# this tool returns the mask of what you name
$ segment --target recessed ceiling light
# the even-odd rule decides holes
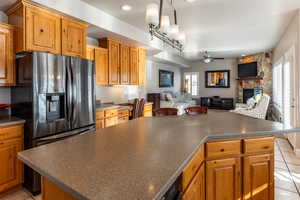
[[[133,8],[129,5],[125,4],[126,5],[122,5],[121,8],[123,11],[129,11]]]
[[[195,2],[197,0],[185,0],[186,2],[191,3]]]

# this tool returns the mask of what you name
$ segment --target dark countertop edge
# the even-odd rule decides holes
[[[60,181],[51,176],[42,170],[38,167],[31,164],[30,165],[30,161],[23,157],[22,156],[19,152],[18,154],[18,158],[28,166],[39,173],[42,176],[46,178],[51,181],[51,182],[55,184],[65,191],[65,192],[69,194],[75,198],[79,200],[89,200],[83,196]]]
[[[154,197],[154,200],[157,200],[162,198],[164,194],[168,191],[170,187],[177,179],[180,176],[184,169],[198,151],[202,145],[210,139],[219,139],[238,138],[245,137],[266,136],[270,136],[279,135],[287,133],[300,132],[300,127],[299,129],[295,128],[297,129],[282,130],[268,131],[256,132],[252,132],[244,134],[238,135],[230,134],[225,136],[219,135],[221,136],[205,136],[199,143],[195,149],[181,165],[175,173],[171,176],[167,182]],[[79,200],[88,200],[88,199],[80,194],[52,176],[45,172],[39,168],[31,164],[30,160],[25,159],[19,152],[18,154],[18,158],[27,165],[55,184],[62,188],[63,190],[74,197]]]
[[[2,122],[0,120],[0,127],[13,126],[13,125],[24,124],[26,121],[22,119],[17,119],[12,121]]]

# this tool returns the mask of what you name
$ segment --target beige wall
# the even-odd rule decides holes
[[[190,68],[182,68],[182,73],[187,72],[199,72],[199,95],[202,97],[218,96],[223,97],[235,98],[237,95],[237,60],[235,59],[227,59],[223,60],[216,60],[212,63],[206,64],[202,62],[196,62],[192,64]],[[230,88],[205,88],[205,71],[213,71],[215,70],[230,70]]]
[[[285,33],[284,33],[274,49],[273,54],[273,64],[274,64],[279,61],[290,48],[294,47],[295,49],[295,76],[296,86],[295,84],[296,92],[296,120],[297,124],[295,125],[299,126],[300,124],[300,106],[299,108],[300,102],[299,93],[300,86],[299,82],[300,74],[299,75],[300,67],[300,46],[299,42],[300,32],[300,12],[298,9],[295,13],[295,15],[287,27]],[[291,134],[288,137],[290,141],[293,145],[297,153],[300,154],[300,137],[298,134],[294,135],[295,134]]]

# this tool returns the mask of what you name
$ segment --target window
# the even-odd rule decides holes
[[[199,88],[199,73],[197,72],[190,72],[188,73],[184,73],[184,87],[187,93],[193,96],[198,96]]]
[[[282,63],[280,62],[274,66],[273,71],[273,102],[275,106],[281,114],[282,112],[282,108],[283,100],[282,95],[283,97],[283,90],[282,92],[283,86],[283,76],[282,69],[283,71]]]

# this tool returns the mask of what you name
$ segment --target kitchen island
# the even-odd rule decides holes
[[[203,185],[205,178],[210,178],[209,174],[202,174],[206,171],[214,173],[221,178],[218,187],[227,186],[221,182],[228,183],[232,178],[234,185],[228,186],[229,190],[225,191],[218,191],[221,195],[238,197],[242,193],[241,172],[241,162],[251,162],[247,156],[254,154],[254,160],[267,159],[259,164],[266,164],[267,169],[262,166],[261,171],[254,171],[259,178],[261,173],[269,175],[267,184],[262,184],[259,191],[268,190],[268,196],[266,200],[272,199],[273,179],[273,135],[300,131],[300,129],[285,127],[279,123],[251,118],[228,112],[210,112],[206,115],[194,116],[177,116],[146,118],[142,118],[102,130],[74,137],[19,153],[19,159],[38,172],[43,176],[44,199],[54,199],[59,200],[80,199],[101,200],[112,199],[116,200],[151,199],[161,199],[175,181],[182,178],[181,191],[193,195],[197,190],[187,188],[197,183],[202,193],[213,193],[210,188],[216,187],[216,182],[209,185]],[[221,155],[224,162],[230,165],[218,169],[228,169],[228,173],[216,172],[217,168],[211,168],[204,170],[204,166],[218,165]],[[210,197],[206,194],[206,200],[219,199],[216,197]],[[261,153],[256,155],[256,149]],[[191,197],[188,199],[200,199]],[[187,185],[184,189],[182,185]]]

